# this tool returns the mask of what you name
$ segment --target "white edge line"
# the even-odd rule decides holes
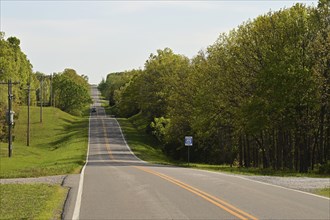
[[[305,194],[320,198],[327,199],[325,200],[330,200],[330,198],[329,198],[315,194],[306,192],[304,191],[288,188],[286,187],[273,184],[260,181],[256,180],[253,180],[243,176],[235,175],[228,174],[214,171],[203,170],[199,169],[196,169],[190,168],[194,170],[199,170],[199,171],[212,173],[220,175],[228,176],[242,179],[262,184],[279,188],[288,190]]]
[[[140,161],[144,163],[149,163],[145,161],[144,161],[139,158],[133,153],[131,149],[128,145],[126,141],[125,137],[123,133],[120,125],[116,118],[113,118],[116,122],[117,123],[122,137],[127,148],[134,157]]]
[[[316,197],[321,198],[328,200],[330,200],[330,198],[329,198],[319,195],[307,192],[295,189],[288,188],[283,186],[276,185],[269,183],[263,182],[256,180],[252,180],[245,177],[238,177],[240,178],[254,182],[256,182],[262,184],[271,186],[284,189],[292,191],[297,192],[304,194],[309,195]]]
[[[78,220],[79,218],[81,205],[82,193],[83,189],[84,175],[85,169],[88,162],[89,153],[90,137],[90,126],[91,116],[89,116],[89,123],[88,140],[88,145],[86,158],[86,162],[81,172],[80,176],[79,185],[76,201],[74,210],[72,218],[74,220]]]

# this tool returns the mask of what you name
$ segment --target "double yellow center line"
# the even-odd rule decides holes
[[[143,167],[134,166],[135,168],[151,174],[155,175],[172,183],[179,186],[180,187],[197,195],[220,208],[235,216],[240,219],[244,220],[248,219],[257,220],[257,218],[243,211],[224,201],[207,193],[180,181],[166,175],[152,170],[147,168]]]
[[[112,153],[110,147],[108,139],[109,139],[107,133],[106,128],[104,123],[104,119],[103,118],[101,119],[102,125],[104,136],[103,140],[104,138],[106,148],[109,154],[110,159],[113,160],[114,160],[114,158]]]
[[[147,168],[146,167],[136,166],[132,166],[140,170],[157,176],[182,188],[202,198],[220,208],[242,220],[250,219],[254,220],[258,220],[257,218],[243,211],[224,201],[207,193],[187,184],[166,175]],[[108,140],[108,137],[103,117],[101,120],[104,134],[104,137],[106,148],[109,154],[110,159],[114,160],[113,154],[112,154]]]

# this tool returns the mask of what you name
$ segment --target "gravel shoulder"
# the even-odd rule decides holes
[[[0,184],[25,184],[38,183],[42,183],[54,185],[62,185],[63,182],[67,175],[58,175],[54,176],[49,176],[33,178],[23,178],[5,179],[0,179]]]
[[[298,177],[285,177],[263,176],[248,176],[240,175],[245,178],[256,181],[267,183],[284,187],[292,189],[299,190],[307,192],[313,192],[317,190],[317,189],[330,188],[330,178],[320,178]]]
[[[297,177],[285,177],[263,176],[255,176],[237,175],[248,179],[253,180],[280,186],[293,189],[299,190],[307,192],[312,192],[318,189],[330,188],[330,178],[319,178]],[[56,176],[51,176],[32,178],[27,178],[5,179],[0,179],[0,184],[17,184],[34,183],[38,183],[55,184],[62,185],[67,175],[58,175]]]

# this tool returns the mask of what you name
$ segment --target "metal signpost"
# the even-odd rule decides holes
[[[185,136],[185,146],[189,147],[188,148],[188,167],[190,163],[190,146],[193,146],[193,137],[191,136]]]

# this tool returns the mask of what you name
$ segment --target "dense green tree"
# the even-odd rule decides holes
[[[91,100],[89,92],[89,87],[88,83],[84,77],[77,74],[75,70],[71,69],[65,69],[64,72],[56,74],[53,79],[53,85],[55,97],[55,106],[58,107],[64,111],[68,112],[72,114],[78,115],[82,114],[81,110],[82,111],[86,105],[91,103]]]
[[[140,107],[140,99],[141,95],[140,93],[140,89],[143,85],[141,83],[141,77],[142,71],[140,70],[133,70],[129,72],[130,78],[127,78],[127,83],[118,90],[117,89],[116,95],[116,99],[118,104],[117,106],[119,111],[121,115],[125,117],[129,117],[134,115],[140,112],[141,108]]]
[[[187,71],[187,67],[189,66],[189,59],[185,56],[174,54],[172,50],[168,48],[163,49],[165,50],[158,50],[156,55],[152,53],[149,58],[146,62],[144,71],[141,77],[143,82],[145,83],[143,87],[141,87],[139,91],[141,95],[139,100],[141,109],[145,114],[149,115],[151,119],[155,117],[160,117],[166,115],[168,103],[171,96],[173,92],[177,91],[178,87],[183,84],[186,83],[183,78]]]
[[[300,172],[306,172],[319,164],[325,164],[330,156],[330,123],[329,96],[330,43],[329,0],[321,0],[317,7],[307,7],[301,4],[297,4],[290,8],[268,13],[248,21],[226,34],[221,34],[216,42],[190,60],[184,56],[175,54],[168,48],[158,50],[156,54],[151,54],[144,67],[138,74],[131,73],[132,77],[122,74],[109,74],[106,81],[102,81],[100,85],[104,94],[109,94],[110,99],[121,115],[128,117],[138,112],[143,115],[150,124],[149,130],[163,143],[165,152],[176,159],[184,159],[183,137],[187,135],[194,135],[194,147],[192,153],[192,161],[201,161],[210,163],[231,164],[248,167],[252,166],[277,169],[294,169]]]
[[[318,7],[313,10],[312,17],[313,26],[315,27],[315,37],[310,45],[311,55],[313,62],[311,70],[318,83],[317,82],[319,96],[318,103],[320,108],[317,122],[319,127],[314,132],[315,139],[314,140],[314,145],[312,151],[312,167],[317,160],[321,163],[326,163],[326,161],[330,159],[330,103],[329,104],[330,96],[330,0],[320,0],[318,6]]]
[[[99,84],[98,88],[100,89],[101,93],[105,98],[109,100],[109,105],[112,106],[116,105],[120,98],[121,97],[117,94],[115,94],[115,90],[118,94],[118,92],[119,89],[127,84],[134,75],[134,73],[129,72],[131,71],[128,71],[124,72],[112,73],[108,75],[106,80],[103,80],[101,84]]]
[[[24,87],[27,83],[29,79],[32,74],[32,66],[30,62],[20,48],[20,40],[15,37],[9,37],[6,41],[4,32],[0,32],[0,82],[8,82],[8,80],[12,80],[14,82],[20,82],[20,85],[13,86],[13,93],[14,97],[13,104],[18,117],[19,113],[17,106],[23,103],[26,103],[26,99]],[[6,118],[8,94],[7,87],[6,85],[0,85],[0,140],[4,140],[6,137]]]

